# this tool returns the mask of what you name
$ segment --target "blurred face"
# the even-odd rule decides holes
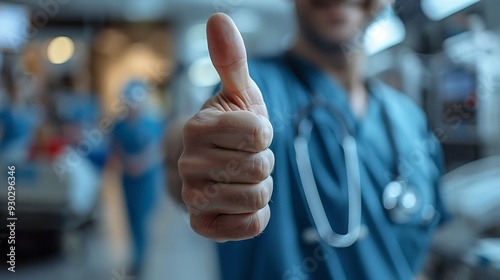
[[[312,45],[317,49],[330,52],[337,50],[341,50],[343,44],[347,46],[351,45],[356,40],[358,36],[362,35],[367,26],[379,11],[382,4],[392,2],[389,0],[296,0],[296,10],[300,31],[303,37]]]

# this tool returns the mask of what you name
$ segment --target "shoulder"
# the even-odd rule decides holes
[[[269,80],[279,80],[279,77],[283,75],[284,62],[282,53],[278,55],[269,56],[263,57],[257,57],[249,59],[248,63],[250,75],[259,86],[265,86],[266,83],[269,84]]]
[[[403,93],[395,89],[380,81],[375,81],[376,88],[383,101],[386,105],[391,115],[400,122],[406,122],[413,127],[417,126],[419,131],[423,134],[427,134],[428,130],[428,124],[426,115],[422,108],[416,104],[413,100]]]
[[[250,71],[253,70],[269,70],[273,68],[280,67],[278,66],[283,65],[283,54],[277,54],[275,55],[267,56],[263,56],[253,57],[248,60]]]
[[[440,140],[432,133],[425,113],[421,107],[417,105],[414,101],[404,94],[387,85],[380,82],[379,92],[387,109],[391,119],[398,132],[410,146],[412,153],[423,149],[432,156],[440,173],[442,173],[443,167],[443,158]]]
[[[260,89],[266,102],[268,109],[283,101],[287,86],[290,82],[290,78],[287,74],[284,56],[282,54],[273,56],[254,58],[250,59],[248,63],[250,75]]]

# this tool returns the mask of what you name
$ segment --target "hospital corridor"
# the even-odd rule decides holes
[[[459,280],[500,280],[500,16],[500,2],[496,0],[0,0],[0,280]]]

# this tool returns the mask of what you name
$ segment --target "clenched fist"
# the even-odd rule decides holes
[[[219,93],[207,101],[199,112],[186,123],[183,132],[184,151],[178,162],[179,173],[183,181],[182,198],[189,210],[191,226],[196,233],[220,242],[252,238],[262,232],[267,225],[270,218],[270,210],[268,205],[273,189],[273,182],[270,176],[274,166],[274,156],[269,148],[273,137],[273,129],[268,117],[266,106],[259,88],[249,75],[245,47],[242,37],[231,19],[226,14],[214,14],[207,23],[208,46],[212,62],[221,79],[222,87]]]

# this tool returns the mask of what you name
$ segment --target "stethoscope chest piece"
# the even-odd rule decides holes
[[[383,206],[387,211],[392,221],[399,224],[407,223],[411,218],[415,214],[422,208],[422,202],[421,195],[419,194],[417,189],[407,184],[407,182],[401,179],[397,179],[388,183],[383,192],[382,199]]]

